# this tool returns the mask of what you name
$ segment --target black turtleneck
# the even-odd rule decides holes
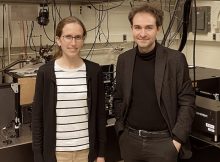
[[[132,96],[131,107],[130,105],[127,121],[128,125],[134,128],[152,131],[163,130],[167,129],[167,125],[160,111],[156,96],[155,85],[154,77],[155,73],[155,65],[156,49],[156,45],[155,47],[151,52],[147,53],[140,53],[137,47],[136,50],[136,55],[134,69],[133,73],[132,90]]]

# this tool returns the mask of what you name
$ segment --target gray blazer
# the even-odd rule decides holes
[[[182,141],[182,147],[180,151],[180,158],[191,158],[191,153],[188,138],[191,131],[191,127],[193,120],[195,112],[194,110],[195,106],[195,95],[192,87],[192,83],[190,79],[189,74],[188,67],[186,59],[184,55],[178,51],[167,48],[157,43],[156,57],[155,64],[155,83],[156,95],[159,107],[162,114],[167,124],[172,137],[175,136]],[[116,71],[116,86],[114,96],[114,105],[116,116],[116,121],[115,126],[117,134],[123,131],[131,100],[132,97],[131,94],[133,71],[135,59],[136,51],[136,47],[122,54],[118,58],[117,66]]]

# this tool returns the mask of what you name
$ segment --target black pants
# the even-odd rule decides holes
[[[177,162],[178,154],[178,153],[172,141],[172,137],[141,137],[136,134],[135,134],[127,129],[125,129],[123,133],[121,135],[119,139],[119,143],[121,152],[121,155],[124,160],[124,162]]]

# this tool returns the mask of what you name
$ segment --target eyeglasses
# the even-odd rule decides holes
[[[83,40],[83,36],[79,35],[74,36],[70,35],[64,35],[63,37],[65,41],[69,43],[74,39],[76,40],[74,41],[79,41]]]

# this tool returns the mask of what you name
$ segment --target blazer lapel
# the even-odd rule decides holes
[[[129,94],[128,98],[128,102],[130,102],[131,95],[131,91],[133,74],[134,65],[136,53],[136,48],[133,48],[130,53],[130,56],[128,60],[127,58],[127,65],[129,66],[126,66],[127,80],[127,84],[128,82],[127,87],[127,94]]]
[[[164,75],[164,73],[166,65],[166,61],[167,57],[166,53],[163,51],[163,47],[161,45],[157,44],[156,58],[155,63],[155,86],[157,99],[159,106],[161,106],[160,103],[160,98],[161,94],[162,86]]]

